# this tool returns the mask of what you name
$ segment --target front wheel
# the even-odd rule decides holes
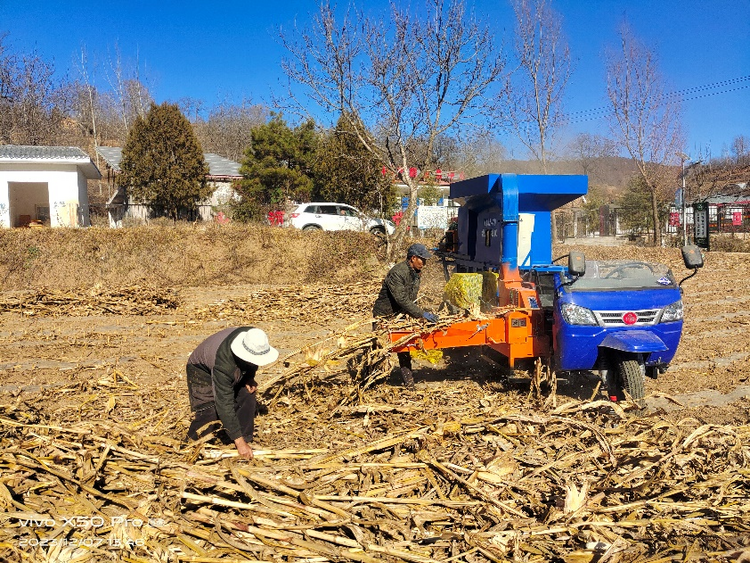
[[[638,407],[645,408],[645,377],[643,364],[636,359],[630,358],[618,357],[615,362],[616,370],[613,388],[610,388],[610,395],[619,401],[626,399],[625,392],[629,395]]]
[[[385,235],[385,229],[382,227],[372,227],[369,232],[374,235],[383,236]]]
[[[307,225],[302,228],[303,231],[318,231],[322,228],[316,225]]]

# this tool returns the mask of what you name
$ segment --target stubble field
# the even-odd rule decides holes
[[[64,284],[54,243],[22,240],[19,248],[36,247],[51,269],[26,275],[22,290],[17,271],[8,269],[0,302],[0,430],[2,434],[0,556],[12,560],[244,561],[544,561],[746,560],[750,555],[750,380],[750,263],[745,253],[707,253],[705,269],[684,284],[685,332],[673,366],[657,380],[647,380],[648,414],[639,417],[601,402],[596,379],[580,376],[560,381],[555,398],[531,396],[528,384],[493,367],[473,350],[448,351],[438,365],[417,361],[414,391],[383,381],[359,391],[336,351],[370,338],[368,314],[387,266],[373,241],[353,238],[340,242],[323,233],[311,236],[262,231],[246,237],[202,233],[195,249],[177,250],[150,235],[154,261],[169,261],[128,278],[127,259],[110,250],[111,240],[80,243],[74,283]],[[182,443],[190,418],[184,369],[187,356],[203,338],[227,326],[254,325],[264,329],[284,360],[260,372],[259,380],[269,412],[256,421],[255,461],[242,463],[219,445]],[[679,278],[684,271],[677,249],[581,247],[590,258],[629,257],[668,263]],[[437,264],[429,264],[423,281],[424,306],[438,308],[443,274]],[[89,278],[78,270],[110,260],[120,263],[124,273],[116,284],[105,265]],[[70,523],[71,513],[83,518],[81,527]],[[43,276],[59,280],[55,288],[44,283]],[[159,251],[171,247],[170,259]]]

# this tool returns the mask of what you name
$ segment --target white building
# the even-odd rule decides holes
[[[89,156],[78,147],[44,146],[0,145],[0,227],[23,227],[31,225],[44,225],[54,227],[90,226],[87,179],[101,179],[101,174]]]

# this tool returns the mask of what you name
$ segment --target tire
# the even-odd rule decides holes
[[[623,391],[628,393],[638,407],[645,408],[645,377],[641,365],[638,360],[630,358],[621,358],[616,359],[616,364],[615,387],[613,395],[617,397],[617,400],[625,400],[625,395]]]
[[[372,227],[369,232],[374,235],[384,236],[385,234],[385,229],[382,227]]]
[[[321,227],[320,227],[316,225],[307,225],[302,228],[303,231],[317,231],[322,230]]]

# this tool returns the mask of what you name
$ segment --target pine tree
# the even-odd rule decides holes
[[[641,175],[631,177],[626,190],[621,195],[618,202],[621,206],[620,215],[621,225],[635,234],[654,232],[655,228],[652,213],[651,199],[652,193],[648,185]],[[668,217],[669,207],[671,197],[660,192],[657,197],[657,211],[658,223],[655,229],[661,229],[661,225],[665,224]]]
[[[198,203],[211,196],[214,188],[207,184],[208,167],[204,160],[202,150],[189,122],[176,105],[165,102],[159,106],[152,104],[145,118],[138,117],[130,131],[122,154],[120,184],[125,188],[133,200],[146,202],[156,209],[163,209],[166,214],[176,220],[180,209],[194,209]]]
[[[303,201],[309,199],[313,187],[312,170],[317,141],[314,121],[306,121],[294,129],[290,128],[280,114],[274,114],[268,123],[253,128],[251,132],[251,146],[245,151],[245,159],[239,172],[244,176],[239,185],[239,189],[244,201],[235,211],[241,218],[260,218],[267,209],[280,206],[289,200]]]

